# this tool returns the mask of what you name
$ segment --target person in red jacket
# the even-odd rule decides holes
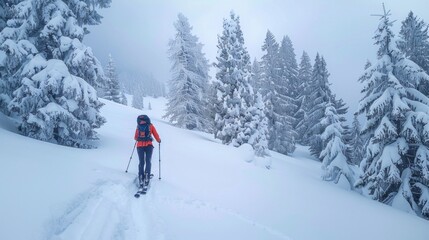
[[[161,140],[154,125],[150,121],[149,117],[146,115],[140,115],[137,119],[137,123],[138,123],[134,138],[137,142],[137,150],[139,158],[139,181],[140,185],[147,184],[149,183],[151,171],[151,159],[154,147],[152,143],[153,140],[152,135],[158,143],[161,143]]]

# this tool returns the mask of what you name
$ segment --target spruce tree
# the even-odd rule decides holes
[[[339,115],[338,115],[334,105],[329,103],[325,110],[324,116],[321,121],[321,125],[324,126],[324,130],[321,135],[322,145],[323,147],[319,157],[322,159],[322,167],[323,171],[322,178],[327,181],[332,181],[337,184],[343,175],[352,189],[353,188],[354,178],[354,174],[350,167],[346,156],[347,146],[344,140],[344,129]]]
[[[262,75],[262,70],[261,65],[257,60],[256,58],[255,58],[252,64],[252,70],[251,68],[252,75],[250,83],[255,92],[259,92],[261,91],[263,87],[261,83]]]
[[[297,80],[298,82],[298,94],[297,101],[298,109],[296,115],[296,124],[294,127],[296,130],[298,137],[296,141],[304,145],[308,145],[308,140],[303,137],[309,126],[307,126],[308,113],[310,104],[309,100],[310,92],[310,84],[312,76],[312,67],[310,58],[307,53],[303,51],[300,64],[299,64]]]
[[[198,42],[198,38],[191,33],[192,28],[189,23],[187,18],[183,15],[179,13],[177,22],[175,22],[176,35],[169,43],[169,56],[172,63],[171,71],[173,76],[170,82],[170,92],[168,96],[167,111],[164,117],[168,118],[174,125],[189,129],[206,130],[211,127],[211,123],[208,118],[208,111],[206,110],[204,101],[208,87],[208,69],[207,62],[202,51],[202,45]]]
[[[277,136],[275,129],[275,122],[273,108],[273,102],[275,97],[274,88],[275,82],[279,82],[280,75],[279,66],[280,65],[278,56],[279,46],[273,34],[268,30],[266,34],[266,37],[262,46],[262,50],[265,54],[262,56],[261,67],[262,71],[259,83],[260,88],[259,91],[262,95],[266,108],[266,116],[268,117],[269,139],[268,143],[269,149],[274,149],[274,142]]]
[[[218,36],[218,51],[217,62],[215,66],[217,69],[215,86],[217,91],[217,99],[216,103],[218,111],[215,117],[215,137],[222,140],[223,144],[231,144],[237,147],[245,143],[248,143],[252,136],[254,122],[253,113],[248,109],[254,109],[255,103],[253,90],[249,83],[251,75],[250,57],[244,45],[244,38],[242,33],[238,16],[231,12],[230,19],[224,19],[222,36]]]
[[[293,143],[298,136],[294,128],[297,121],[296,116],[299,109],[298,104],[298,82],[297,78],[298,74],[298,66],[296,61],[296,57],[293,46],[292,42],[288,36],[284,36],[282,40],[279,50],[279,57],[280,69],[281,83],[278,85],[284,85],[276,91],[281,92],[282,96],[286,102],[282,115],[284,115],[285,126],[286,132],[285,130],[286,140],[289,143]]]
[[[263,101],[262,95],[258,92],[256,93],[255,106],[250,108],[248,110],[249,114],[253,120],[246,123],[250,125],[249,130],[251,131],[250,136],[248,143],[252,145],[255,151],[255,155],[261,157],[269,156],[268,145],[268,138],[269,134],[268,129],[268,119],[265,114],[265,105]]]
[[[401,29],[399,33],[400,39],[398,43],[399,49],[411,60],[417,64],[429,74],[429,44],[428,25],[424,21],[419,19],[418,19],[411,10],[406,19],[402,22]]]
[[[91,147],[89,140],[96,139],[97,135],[94,129],[99,128],[106,120],[99,115],[99,110],[102,105],[97,99],[96,90],[87,83],[102,76],[103,72],[98,61],[94,56],[89,48],[82,44],[83,37],[87,32],[84,26],[98,24],[101,18],[95,9],[109,7],[109,0],[87,2],[81,1],[60,1],[25,0],[8,4],[12,13],[6,27],[0,32],[0,40],[1,50],[6,56],[4,61],[5,73],[2,78],[7,88],[6,94],[9,98],[8,109],[9,113],[21,118],[19,128],[23,134],[35,138],[64,145],[84,148]]]
[[[134,91],[132,103],[132,107],[133,107],[137,109],[142,109],[144,108],[143,103],[143,97],[141,93],[142,92],[135,90],[137,91]]]
[[[296,56],[294,50],[293,44],[289,37],[285,36],[282,40],[279,50],[280,66],[281,76],[287,81],[288,85],[288,90],[287,94],[294,100],[298,97],[299,84],[298,79],[298,65],[296,60]]]
[[[306,108],[307,109],[306,128],[307,129],[304,135],[304,142],[308,142],[310,146],[310,151],[314,156],[318,157],[323,148],[322,143],[320,136],[324,130],[324,128],[321,124],[321,120],[323,117],[328,103],[335,101],[330,88],[328,80],[329,74],[326,67],[326,63],[323,57],[321,57],[317,54],[313,68],[312,76],[311,80],[309,84],[309,93],[308,100]]]
[[[408,16],[402,23],[401,29],[399,34],[400,38],[398,45],[399,49],[411,60],[417,64],[429,75],[429,43],[428,26],[423,20],[419,20],[411,11]],[[429,84],[425,82],[421,82],[418,87],[419,90],[427,96],[429,96]]]
[[[350,132],[350,140],[349,151],[350,161],[352,164],[359,165],[363,158],[364,158],[365,150],[365,139],[363,135],[361,133],[361,125],[358,119],[358,115],[354,115],[354,120],[353,118],[352,126]]]
[[[107,65],[105,69],[105,74],[107,81],[105,88],[104,98],[108,100],[113,101],[117,103],[122,103],[123,96],[122,95],[119,82],[118,76],[116,70],[115,63],[110,53],[109,56],[109,60]]]
[[[288,116],[292,101],[288,94],[288,79],[283,75],[285,67],[279,53],[279,46],[275,39],[274,35],[268,30],[266,36],[262,49],[265,53],[262,57],[261,92],[263,96],[265,96],[264,100],[266,107],[266,116],[268,117],[269,125],[269,139],[268,143],[269,149],[286,154],[292,153],[295,149],[294,140],[295,135],[292,128],[293,121],[290,116]]]
[[[392,23],[389,18],[390,13],[385,10],[381,16],[375,36],[375,43],[378,47],[377,56],[377,61],[365,71],[361,79],[364,85],[362,92],[365,94],[359,105],[359,113],[365,113],[366,122],[362,130],[363,134],[368,134],[369,138],[365,156],[360,165],[363,173],[355,185],[366,189],[372,198],[384,203],[403,208],[404,203],[408,203],[407,211],[414,211],[425,218],[429,218],[429,98],[418,90],[418,85],[423,81],[429,82],[429,77],[422,68],[406,57],[398,48],[392,30]]]

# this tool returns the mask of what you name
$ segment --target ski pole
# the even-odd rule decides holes
[[[127,173],[128,171],[129,166],[132,158],[133,154],[134,151],[137,143],[137,140],[134,145],[134,147],[130,158],[125,172]]]
[[[160,148],[161,144],[159,142],[159,180],[161,180],[161,146]]]

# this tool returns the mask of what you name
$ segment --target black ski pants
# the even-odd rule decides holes
[[[137,150],[139,158],[139,177],[140,175],[141,179],[144,179],[145,174],[149,174],[147,175],[149,178],[151,171],[151,159],[154,147],[151,145],[144,147],[138,147]],[[146,163],[146,167],[145,169],[145,165]]]

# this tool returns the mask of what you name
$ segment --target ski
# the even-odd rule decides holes
[[[147,186],[145,183],[145,186],[143,188],[142,194],[146,194],[150,187],[150,180],[147,184]]]
[[[138,191],[134,194],[134,195],[135,198],[139,198],[142,193],[143,195],[143,191],[144,187],[139,187]]]
[[[135,198],[139,198],[141,194],[142,195],[145,195],[149,189],[150,187],[150,180],[146,183],[142,183],[144,184],[140,185],[138,190],[134,195]],[[151,174],[149,179],[153,178],[153,176],[155,175]]]

